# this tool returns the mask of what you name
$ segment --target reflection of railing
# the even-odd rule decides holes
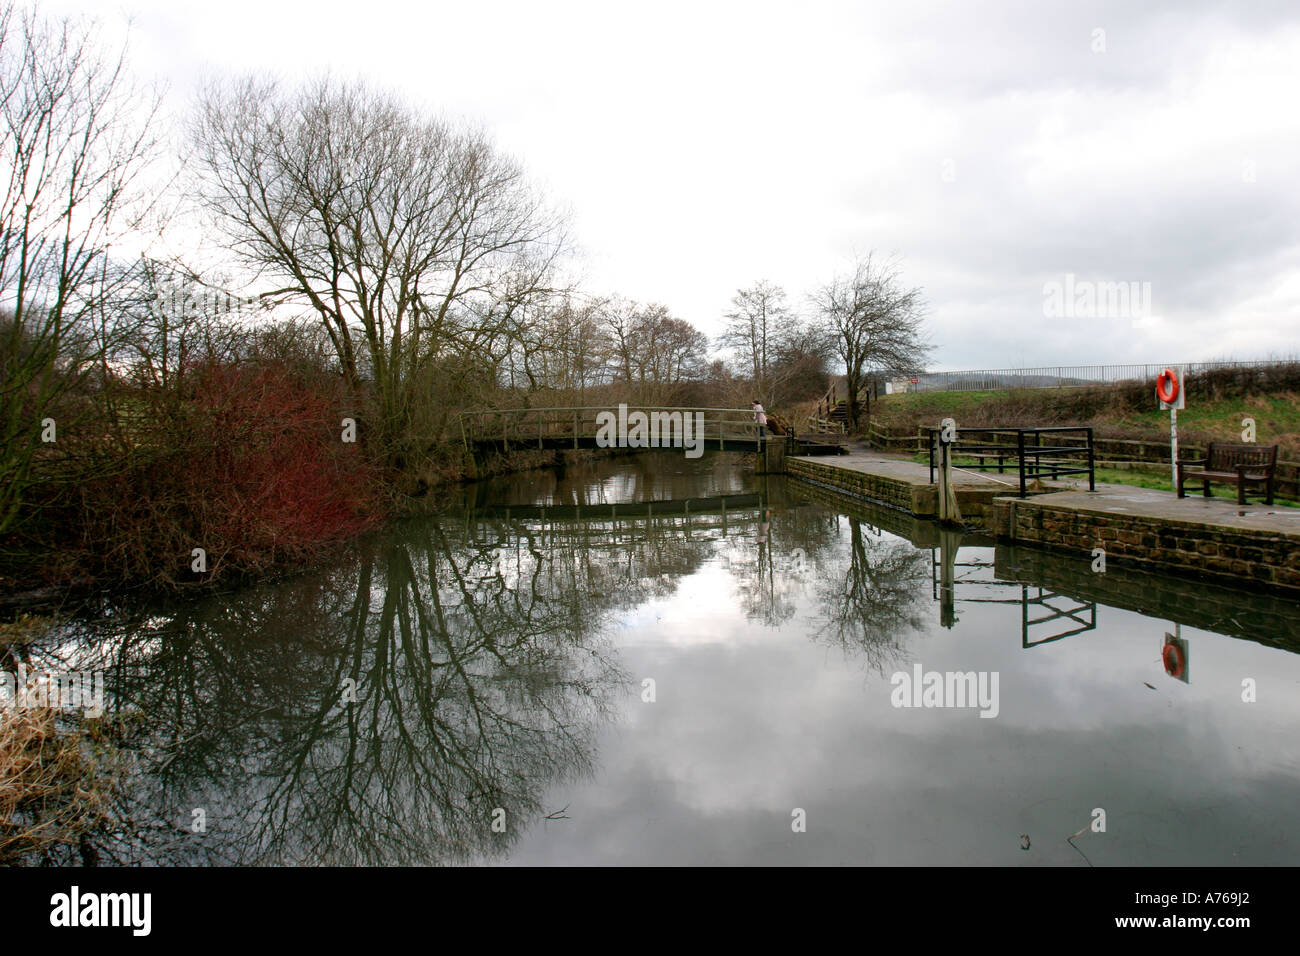
[[[1079,602],[1070,596],[1021,584],[1022,626],[1022,647],[1027,648],[1059,640],[1076,634],[1095,629],[1096,625],[1096,602]],[[1031,641],[1029,637],[1031,627],[1062,620],[1067,620],[1077,623],[1078,627]],[[1041,607],[1051,612],[1045,616],[1030,619],[1030,607]],[[1060,608],[1052,604],[1052,600],[1073,601],[1076,606],[1068,608]],[[1087,621],[1080,616],[1081,612],[1088,615]],[[1038,592],[1034,597],[1030,597],[1030,590]]]
[[[999,579],[993,575],[971,579],[969,570],[959,576],[955,569],[986,569],[992,572],[995,566],[993,560],[956,561],[958,546],[946,544],[940,548],[931,549],[932,598],[941,604],[941,623],[948,628],[955,622],[955,604],[994,604],[1021,605],[1022,647],[1026,649],[1094,629],[1096,625],[1096,603],[1078,599],[1040,587]],[[1019,589],[1018,597],[957,597],[957,588],[971,586],[994,590]],[[1080,626],[1031,640],[1033,628],[1057,621],[1070,621]],[[1030,616],[1035,608],[1045,609],[1041,616]],[[1062,602],[1070,602],[1072,606],[1057,606]]]
[[[1107,606],[1243,640],[1248,640],[1293,653],[1300,653],[1300,615],[1296,615],[1294,599],[1259,592],[1247,594],[1239,589],[1111,563],[1103,575],[1092,570],[1093,559],[1084,553],[1073,555],[1043,551],[1028,546],[999,543],[995,550],[998,577],[1069,594],[1082,601],[1093,600]]]
[[[995,467],[1000,474],[1010,467],[1019,475],[1019,497],[1027,497],[1027,483],[1034,480],[1072,475],[1088,475],[1089,490],[1095,490],[1093,429],[1085,426],[960,428],[956,430],[956,441],[950,446],[953,457],[973,459],[972,463],[963,466],[983,471]],[[937,439],[943,429],[932,427],[928,429],[930,483],[935,481]],[[1058,440],[1057,444],[1044,445],[1042,441],[1044,434]],[[1067,456],[1086,456],[1086,467],[1080,467],[1084,462]],[[1059,442],[1071,440],[1072,435],[1079,444],[1063,444]],[[1013,436],[1014,442],[999,439]],[[966,436],[976,436],[973,441]]]
[[[691,440],[699,439],[725,451],[728,441],[738,450],[752,447],[763,438],[751,409],[735,409],[665,406],[598,406],[469,410],[459,414],[462,439],[468,452],[473,445],[500,445],[504,451],[511,447],[562,448],[595,447],[598,434],[628,441],[624,447],[681,447],[688,428]]]
[[[759,494],[736,495],[638,502],[548,505],[499,506],[474,509],[468,517],[509,520],[634,520],[664,515],[682,515],[714,513],[760,508],[763,504],[763,497]]]

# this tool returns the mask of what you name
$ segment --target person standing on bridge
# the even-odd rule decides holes
[[[767,417],[763,407],[756,398],[752,403],[755,421],[758,427],[760,435],[764,434],[768,429]]]

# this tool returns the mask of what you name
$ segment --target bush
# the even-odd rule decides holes
[[[140,397],[150,405],[132,426],[134,444],[124,467],[83,483],[73,524],[81,531],[80,552],[95,574],[123,581],[175,585],[250,574],[305,562],[333,543],[357,534],[380,517],[376,493],[382,477],[366,456],[363,443],[342,441],[342,419],[349,416],[340,391],[328,392],[319,382],[278,362],[238,363],[206,362],[184,374],[175,395]],[[206,551],[206,574],[191,570],[192,549]]]

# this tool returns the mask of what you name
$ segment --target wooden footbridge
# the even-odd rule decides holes
[[[695,458],[702,451],[763,453],[773,443],[785,443],[787,454],[800,455],[842,454],[843,444],[823,436],[776,436],[759,429],[751,409],[664,406],[607,406],[489,409],[468,410],[459,414],[459,427],[466,452],[473,454],[529,449],[627,448],[637,450],[678,449]]]

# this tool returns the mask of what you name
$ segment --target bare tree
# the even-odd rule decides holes
[[[896,262],[876,263],[872,254],[857,258],[851,271],[837,277],[813,294],[812,300],[826,334],[833,340],[836,353],[845,369],[849,421],[856,431],[861,425],[861,397],[869,372],[873,370],[914,373],[922,370],[931,348],[924,338],[922,325],[925,308],[920,288],[903,288]]]
[[[779,402],[793,402],[820,398],[827,390],[829,375],[828,369],[835,353],[834,344],[820,325],[810,322],[798,321],[791,324],[780,337],[768,373],[769,387],[772,393],[767,400],[773,407]]]
[[[635,370],[638,366],[643,346],[640,340],[640,305],[620,296],[613,296],[602,301],[600,305],[600,331],[602,339],[602,350],[613,381],[620,381],[630,387],[636,380]]]
[[[206,200],[245,263],[268,283],[267,299],[300,304],[318,316],[328,332],[348,383],[359,393],[363,377],[371,379],[378,406],[379,438],[387,443],[400,440],[420,391],[412,386],[423,363],[457,352],[481,356],[499,337],[503,325],[534,294],[548,289],[550,270],[565,246],[562,224],[527,183],[521,167],[494,148],[484,132],[414,112],[398,100],[359,84],[322,79],[291,92],[268,80],[250,79],[205,90],[192,132]]]
[[[674,317],[665,305],[653,303],[643,305],[618,297],[603,302],[600,329],[604,341],[603,350],[612,382],[624,385],[638,402],[666,402],[683,383],[700,380],[704,376],[709,339],[688,321]]]
[[[138,228],[148,207],[137,204],[136,184],[156,150],[148,128],[157,111],[158,97],[133,86],[124,75],[124,52],[106,56],[99,51],[93,22],[45,19],[7,3],[0,7],[0,272],[0,533],[14,525],[25,492],[35,481],[55,480],[51,468],[33,468],[43,451],[56,447],[60,427],[67,434],[74,422],[56,412],[63,398],[105,371],[102,359],[122,329],[107,317],[114,296],[133,278],[132,270],[109,257],[111,243]]]
[[[761,279],[748,288],[739,290],[732,300],[733,310],[726,315],[729,324],[717,341],[718,347],[730,350],[736,357],[738,374],[750,377],[752,395],[771,408],[782,402],[806,397],[809,392],[822,393],[825,389],[826,368],[831,352],[828,340],[819,327],[807,323],[786,305],[786,295],[782,287]]]
[[[742,366],[750,372],[756,397],[769,405],[773,400],[771,376],[772,365],[782,337],[796,319],[785,304],[786,293],[779,286],[762,279],[748,288],[739,290],[732,300],[733,309],[725,317],[729,323],[718,340],[718,346],[736,352]]]
[[[655,398],[667,398],[672,389],[681,384],[699,377],[704,366],[709,340],[689,322],[672,316],[666,306],[651,303],[640,314],[641,359],[640,376],[642,385],[656,388],[661,394]]]

